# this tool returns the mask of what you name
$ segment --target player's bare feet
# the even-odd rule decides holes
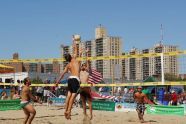
[[[66,113],[66,118],[67,120],[71,120],[71,113],[72,112],[68,111]]]
[[[66,110],[64,113],[65,118],[67,119],[67,116],[68,114]]]
[[[87,113],[85,112],[83,112],[84,116],[87,116]]]
[[[90,116],[90,120],[92,120],[93,116],[91,114]]]
[[[140,121],[141,123],[145,123],[145,122],[142,118]]]

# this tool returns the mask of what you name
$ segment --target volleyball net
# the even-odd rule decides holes
[[[93,86],[99,86],[97,87],[106,86],[114,87],[123,86],[139,86],[139,85],[143,86],[166,85],[186,85],[186,50],[182,51],[178,51],[162,53],[158,53],[136,54],[129,54],[118,56],[108,56],[88,57],[84,57],[78,58],[78,60],[83,61],[90,60],[92,66],[94,62],[95,64],[95,68],[104,75],[106,75],[107,74],[111,76],[107,79],[104,79],[104,83],[93,84]],[[41,63],[51,63],[58,62],[59,64],[62,63],[65,65],[64,58],[48,58],[46,59],[0,59],[0,63],[6,65],[8,64],[6,63]],[[55,86],[55,84],[33,84],[30,86]],[[15,83],[0,83],[0,85],[4,85],[5,86],[10,85],[15,86],[19,84]],[[83,86],[92,86],[89,84],[80,84]],[[59,84],[59,86],[67,86],[67,84]],[[111,67],[106,69],[103,68],[107,66]]]

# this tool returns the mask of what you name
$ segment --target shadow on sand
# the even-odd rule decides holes
[[[54,117],[65,116],[63,115],[50,115],[46,116],[39,116],[34,118],[43,118]],[[20,120],[25,118],[15,118],[17,119],[11,118],[0,118],[0,120]],[[77,113],[72,115],[70,116],[77,116],[79,114]]]
[[[149,124],[153,123],[157,123],[157,121],[152,120],[148,120],[150,121],[145,121],[140,123],[151,123]],[[137,122],[141,122],[139,120],[131,119],[129,119],[128,122],[132,122],[130,123]]]
[[[92,124],[90,118],[88,116],[84,116],[83,120],[83,124]]]

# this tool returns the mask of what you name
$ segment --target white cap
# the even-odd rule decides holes
[[[174,93],[175,91],[176,90],[172,90],[171,93]]]

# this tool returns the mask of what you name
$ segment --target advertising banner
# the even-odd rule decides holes
[[[152,106],[148,105],[147,108],[147,114],[157,114],[161,115],[159,114],[166,115],[178,115],[183,116],[184,114],[184,107],[178,106],[162,106],[154,105]]]
[[[17,100],[0,100],[0,111],[13,110],[20,110],[21,108],[20,104],[20,100],[19,99]]]
[[[59,106],[63,106],[65,103],[65,99],[64,98],[52,97],[53,98],[49,98],[49,103],[52,105]]]
[[[93,110],[98,110],[111,111],[115,111],[115,103],[110,101],[100,101],[96,100],[92,102],[92,106]]]
[[[136,103],[116,103],[115,106],[115,111],[118,112],[122,112],[135,111],[136,109]]]

